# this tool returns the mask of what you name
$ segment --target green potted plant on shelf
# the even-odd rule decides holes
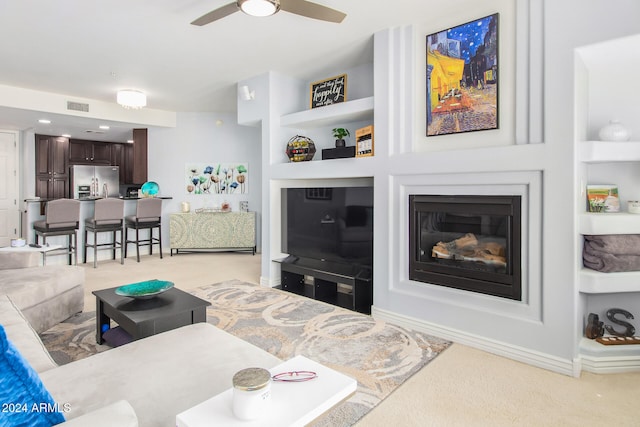
[[[342,128],[334,128],[332,131],[334,138],[336,138],[335,144],[336,148],[343,147],[347,146],[346,145],[344,138],[350,136],[350,133],[348,129]]]

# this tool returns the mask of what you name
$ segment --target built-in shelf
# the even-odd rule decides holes
[[[580,342],[580,349],[581,354],[604,357],[627,356],[633,356],[640,357],[640,344],[618,345],[604,345],[594,340],[583,338]],[[638,360],[639,364],[640,366],[640,360]]]
[[[628,70],[625,61],[628,39],[623,38],[609,42],[601,42],[576,49],[576,58],[574,72],[574,91],[575,135],[579,138],[574,143],[576,164],[574,193],[578,212],[575,219],[578,234],[576,251],[578,256],[583,251],[581,235],[607,235],[640,234],[640,215],[626,212],[626,203],[621,199],[622,213],[594,213],[586,212],[584,192],[587,184],[617,184],[632,201],[637,193],[633,188],[636,167],[640,166],[640,140],[617,142],[590,140],[585,135],[598,135],[599,122],[612,117],[616,112],[637,113],[639,109],[632,99],[607,90],[612,75],[604,70],[612,68]],[[577,325],[585,326],[589,313],[597,313],[605,324],[612,324],[605,316],[606,311],[624,301],[634,308],[640,300],[640,271],[615,272],[605,273],[585,268],[581,259],[576,257],[575,270],[579,300],[577,311]],[[603,374],[640,371],[640,344],[622,345],[605,345],[584,337],[585,328],[579,328],[578,354],[582,370]],[[617,77],[623,79],[632,78],[633,72],[623,71]]]
[[[640,271],[606,273],[584,268],[579,271],[579,289],[581,293],[594,294],[626,293],[629,292],[640,292]]]
[[[640,214],[621,213],[584,213],[579,216],[579,232],[583,235],[627,234],[640,234]]]
[[[377,163],[374,155],[373,157],[352,158],[348,158],[325,160],[315,160],[303,162],[290,162],[278,164],[272,164],[270,168],[270,175],[271,179],[305,179],[348,178],[369,178],[374,176],[375,168]],[[320,154],[316,152],[316,157]]]
[[[579,156],[580,162],[591,163],[622,162],[640,161],[640,142],[636,141],[620,142],[592,141],[578,142]]]
[[[313,128],[334,125],[341,122],[349,122],[369,120],[373,123],[374,97],[368,97],[345,102],[307,110],[282,116],[280,124],[284,127],[299,128]]]

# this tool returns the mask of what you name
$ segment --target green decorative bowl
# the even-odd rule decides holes
[[[122,286],[116,289],[115,292],[117,295],[129,297],[137,299],[147,299],[152,298],[174,287],[174,283],[173,282],[154,279]]]

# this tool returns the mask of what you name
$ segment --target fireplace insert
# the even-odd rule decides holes
[[[465,195],[409,195],[409,255],[409,279],[417,281],[517,300],[522,299],[521,276],[521,196]]]

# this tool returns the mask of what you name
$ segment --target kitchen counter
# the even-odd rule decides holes
[[[45,203],[51,200],[56,200],[54,199],[34,198],[24,199],[24,203]],[[93,201],[104,198],[99,196],[93,196],[91,197],[79,198],[75,200],[84,201]],[[120,199],[125,200],[137,200],[143,197],[117,197]],[[164,199],[174,199],[170,196],[158,196],[155,198]]]
[[[45,218],[45,213],[46,203],[51,200],[39,198],[30,198],[24,200],[25,204],[25,211],[23,233],[28,243],[35,242],[35,233],[32,226],[34,222]],[[82,202],[80,205],[80,216],[79,227],[77,232],[78,242],[78,260],[82,263],[82,255],[84,248],[84,224],[86,219],[93,217],[94,213],[94,201],[102,198],[100,197],[90,197],[86,198],[76,199]],[[167,237],[165,242],[163,237],[163,245],[168,247],[169,225],[169,213],[163,202],[162,217],[162,235]],[[124,216],[131,215],[135,215],[136,207],[136,202],[141,197],[119,197],[125,201]],[[52,236],[47,239],[47,243],[66,245],[66,236]],[[47,262],[56,263],[66,263],[66,257],[53,257]],[[99,259],[107,259],[110,254],[110,251],[98,251]],[[109,241],[110,237],[105,233],[100,233],[98,242]],[[171,200],[172,196],[160,196],[159,199],[166,200]],[[88,257],[91,260],[93,255],[89,250]],[[101,257],[103,254],[105,258]]]
[[[97,196],[94,196],[90,197],[79,198],[76,200],[83,201],[93,201],[105,198],[103,197]],[[143,197],[121,197],[123,196],[117,198],[127,201],[128,200],[138,200],[142,198]],[[166,196],[158,196],[154,198],[163,199],[172,199],[172,197]]]

